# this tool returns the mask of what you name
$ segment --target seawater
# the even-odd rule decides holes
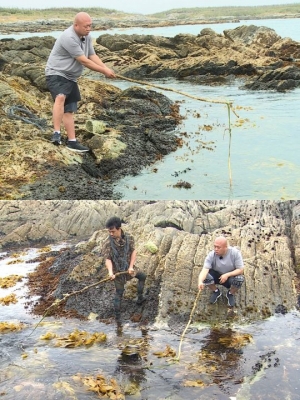
[[[115,325],[100,323],[93,318],[85,321],[70,319],[47,317],[41,320],[42,316],[32,316],[24,301],[27,295],[25,277],[23,282],[10,289],[2,289],[1,298],[10,293],[15,293],[19,303],[1,307],[0,322],[21,322],[25,325],[22,330],[16,332],[0,333],[0,396],[8,400],[21,400],[29,398],[33,400],[75,400],[98,399],[98,395],[83,384],[82,378],[94,378],[100,374],[109,383],[111,379],[115,379],[122,393],[126,392],[126,400],[152,400],[167,399],[178,400],[207,398],[212,399],[236,400],[265,399],[299,399],[300,387],[299,383],[300,355],[299,343],[300,335],[300,313],[294,310],[284,315],[280,314],[252,324],[237,325],[227,320],[219,321],[219,328],[192,323],[184,337],[181,348],[180,360],[176,361],[173,356],[157,357],[156,352],[164,353],[168,346],[178,355],[181,335],[186,325],[178,326],[176,331],[170,330],[167,326],[158,323],[150,326],[141,326],[126,320],[122,329],[116,329]],[[34,268],[30,262],[42,251],[35,249],[25,249],[16,259],[2,253],[0,265],[3,277],[11,274],[10,265],[14,268],[13,274],[25,275]],[[65,337],[76,330],[92,333],[101,332],[107,335],[106,342],[87,347],[83,346],[72,348],[57,345],[58,338]],[[124,357],[123,349],[128,345],[132,345],[143,351],[140,358]],[[50,340],[43,340],[42,336],[50,332],[58,337]],[[248,338],[244,343],[242,337]]]
[[[116,28],[103,31],[92,31],[91,34],[93,38],[97,38],[100,34],[135,34],[156,35],[168,37],[172,37],[178,34],[183,33],[196,35],[200,33],[203,28],[210,28],[219,33],[223,33],[224,30],[235,28],[242,25],[252,25],[268,27],[275,30],[277,34],[283,37],[289,37],[296,41],[300,41],[300,33],[299,28],[300,18],[294,18],[292,19],[272,19],[250,20],[242,20],[239,22],[230,22],[214,24],[174,25],[176,26],[146,28],[142,27],[122,28]],[[39,32],[35,33],[23,32],[7,34],[0,34],[0,39],[7,38],[14,38],[16,39],[37,36],[44,37],[42,36],[49,35],[56,38],[60,35],[61,31],[49,31],[47,32]]]
[[[299,198],[300,192],[300,160],[298,155],[300,151],[299,131],[300,117],[298,112],[300,101],[300,88],[287,93],[242,90],[242,81],[236,80],[224,86],[208,86],[169,79],[146,81],[150,84],[158,84],[192,96],[216,100],[220,99],[232,102],[238,116],[231,113],[231,125],[229,130],[227,106],[199,101],[171,91],[161,91],[167,96],[180,104],[180,113],[186,117],[178,127],[177,133],[183,140],[183,146],[173,153],[145,169],[137,176],[125,178],[116,183],[115,187],[124,200],[151,199],[253,199],[285,200]],[[91,32],[95,38],[102,34],[134,34],[151,34],[171,37],[179,33],[188,33],[197,34],[204,28],[211,28],[219,33],[226,29],[231,29],[244,24],[270,27],[283,37],[290,37],[295,40],[300,40],[299,19],[277,19],[275,20],[250,20],[233,23],[197,25],[186,25],[170,27],[114,29],[100,32]],[[110,83],[124,89],[134,84],[116,80]],[[51,35],[57,37],[60,32],[39,33],[38,36]],[[23,32],[12,37],[24,37],[37,35]],[[186,182],[191,188],[178,188],[179,182]]]
[[[143,169],[139,176],[123,178],[116,186],[126,199],[256,199],[284,200],[298,198],[300,194],[300,162],[299,158],[300,144],[298,133],[300,120],[298,110],[300,99],[300,89],[287,93],[265,92],[253,92],[240,89],[238,81],[224,87],[206,86],[169,80],[158,84],[198,97],[216,100],[227,100],[232,101],[239,118],[231,113],[231,136],[228,127],[228,113],[227,106],[199,101],[170,92],[164,93],[173,100],[180,102],[180,113],[186,117],[178,128],[178,134],[183,140],[183,146],[153,165]],[[179,189],[175,186],[180,180],[191,184],[191,189]],[[127,84],[119,82],[120,87],[125,88]]]

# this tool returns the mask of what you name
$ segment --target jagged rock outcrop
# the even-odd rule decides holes
[[[96,230],[100,229],[104,226],[108,215],[121,213],[125,218],[147,203],[147,202],[121,202],[109,200],[103,201],[60,201],[56,200],[46,201],[15,200],[17,201],[0,201],[0,223],[1,227],[0,236],[0,247],[6,248],[19,245],[41,245],[68,239],[77,238],[81,240],[84,238],[89,238]]]
[[[105,219],[114,214],[126,219],[124,229],[135,236],[138,255],[136,265],[148,274],[146,285],[148,300],[143,307],[143,321],[163,321],[171,325],[187,321],[197,293],[197,279],[207,252],[212,249],[214,238],[219,235],[225,235],[232,245],[240,247],[245,263],[245,282],[237,297],[237,313],[235,317],[237,321],[264,318],[277,312],[285,312],[296,306],[298,281],[296,275],[299,271],[300,251],[299,232],[300,222],[300,201],[169,201],[147,202],[80,202],[37,202],[35,207],[31,204],[32,216],[29,217],[22,202],[18,205],[8,202],[1,208],[2,226],[12,227],[12,231],[2,232],[1,242],[3,246],[21,242],[22,235],[27,245],[30,240],[52,237],[58,239],[74,234],[89,238],[66,250],[59,256],[48,270],[48,275],[61,275],[60,282],[55,293],[58,298],[106,276],[106,271],[101,253],[103,242],[106,238]],[[109,283],[89,290],[80,295],[69,298],[66,307],[86,316],[91,312],[97,313],[100,319],[105,319],[113,316],[113,304],[114,286]],[[209,291],[204,291],[201,295],[195,316],[196,320],[213,322],[226,319],[227,309],[224,298],[217,305],[208,305]],[[127,287],[123,307],[124,318],[131,318],[136,293],[135,284],[132,280]],[[149,248],[149,243],[158,250],[153,252]],[[43,214],[44,226],[41,225]]]
[[[280,91],[290,90],[299,86],[300,44],[288,38],[281,38],[273,29],[251,25],[224,31],[224,34],[218,34],[209,28],[203,29],[198,35],[182,34],[169,38],[150,35],[114,35],[104,34],[98,37],[97,42],[101,47],[97,49],[101,53],[105,47],[115,54],[114,61],[118,69],[123,75],[134,78],[141,78],[145,76],[153,78],[162,78],[171,77],[181,79],[187,79],[203,83],[222,82],[221,77],[223,77],[223,82],[232,77],[252,78],[245,86],[250,89],[261,90],[274,89]],[[112,59],[105,50],[102,57]]]

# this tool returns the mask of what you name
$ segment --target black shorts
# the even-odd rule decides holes
[[[220,284],[219,279],[221,275],[220,273],[212,269],[210,269],[208,274],[205,280],[204,279],[204,284],[208,285],[215,284],[219,284],[229,289],[232,285],[232,287],[240,288],[245,280],[244,275],[239,275],[231,277],[228,278],[227,281],[222,284]]]
[[[81,100],[80,92],[78,86],[77,82],[69,80],[59,75],[50,75],[46,76],[46,80],[48,88],[51,94],[54,101],[57,95],[62,94],[66,96],[65,105],[65,112],[73,112],[77,111],[77,102]]]

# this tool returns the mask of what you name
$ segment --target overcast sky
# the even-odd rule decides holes
[[[39,0],[0,0],[0,7],[7,8],[42,8],[65,7],[75,7],[79,8],[92,7],[114,9],[130,13],[150,14],[156,12],[179,8],[202,7],[237,6],[248,6],[284,4],[300,3],[296,1],[286,0],[208,0],[131,0],[111,0],[107,1],[99,0],[49,0],[46,2]]]

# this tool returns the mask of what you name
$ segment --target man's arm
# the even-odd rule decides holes
[[[89,58],[88,58],[84,55],[83,55],[76,57],[76,60],[82,64],[83,66],[88,68],[91,70],[102,73],[103,74],[107,77],[110,78],[115,78],[116,76],[113,70],[112,70],[106,66],[96,54],[89,56]]]
[[[210,269],[204,268],[203,268],[200,273],[198,279],[198,289],[200,290],[204,289],[205,286],[203,282],[206,278],[208,274],[209,270]]]
[[[128,270],[128,273],[132,275],[133,273],[134,275],[134,264],[136,260],[136,250],[133,250],[133,252],[131,254],[130,262]]]
[[[115,276],[113,272],[113,265],[111,260],[110,259],[106,259],[105,264],[108,271],[109,276],[112,280],[115,279]]]
[[[222,283],[226,282],[229,277],[231,277],[239,275],[243,275],[244,273],[244,268],[236,268],[236,269],[230,272],[222,274],[219,279],[220,283]]]

